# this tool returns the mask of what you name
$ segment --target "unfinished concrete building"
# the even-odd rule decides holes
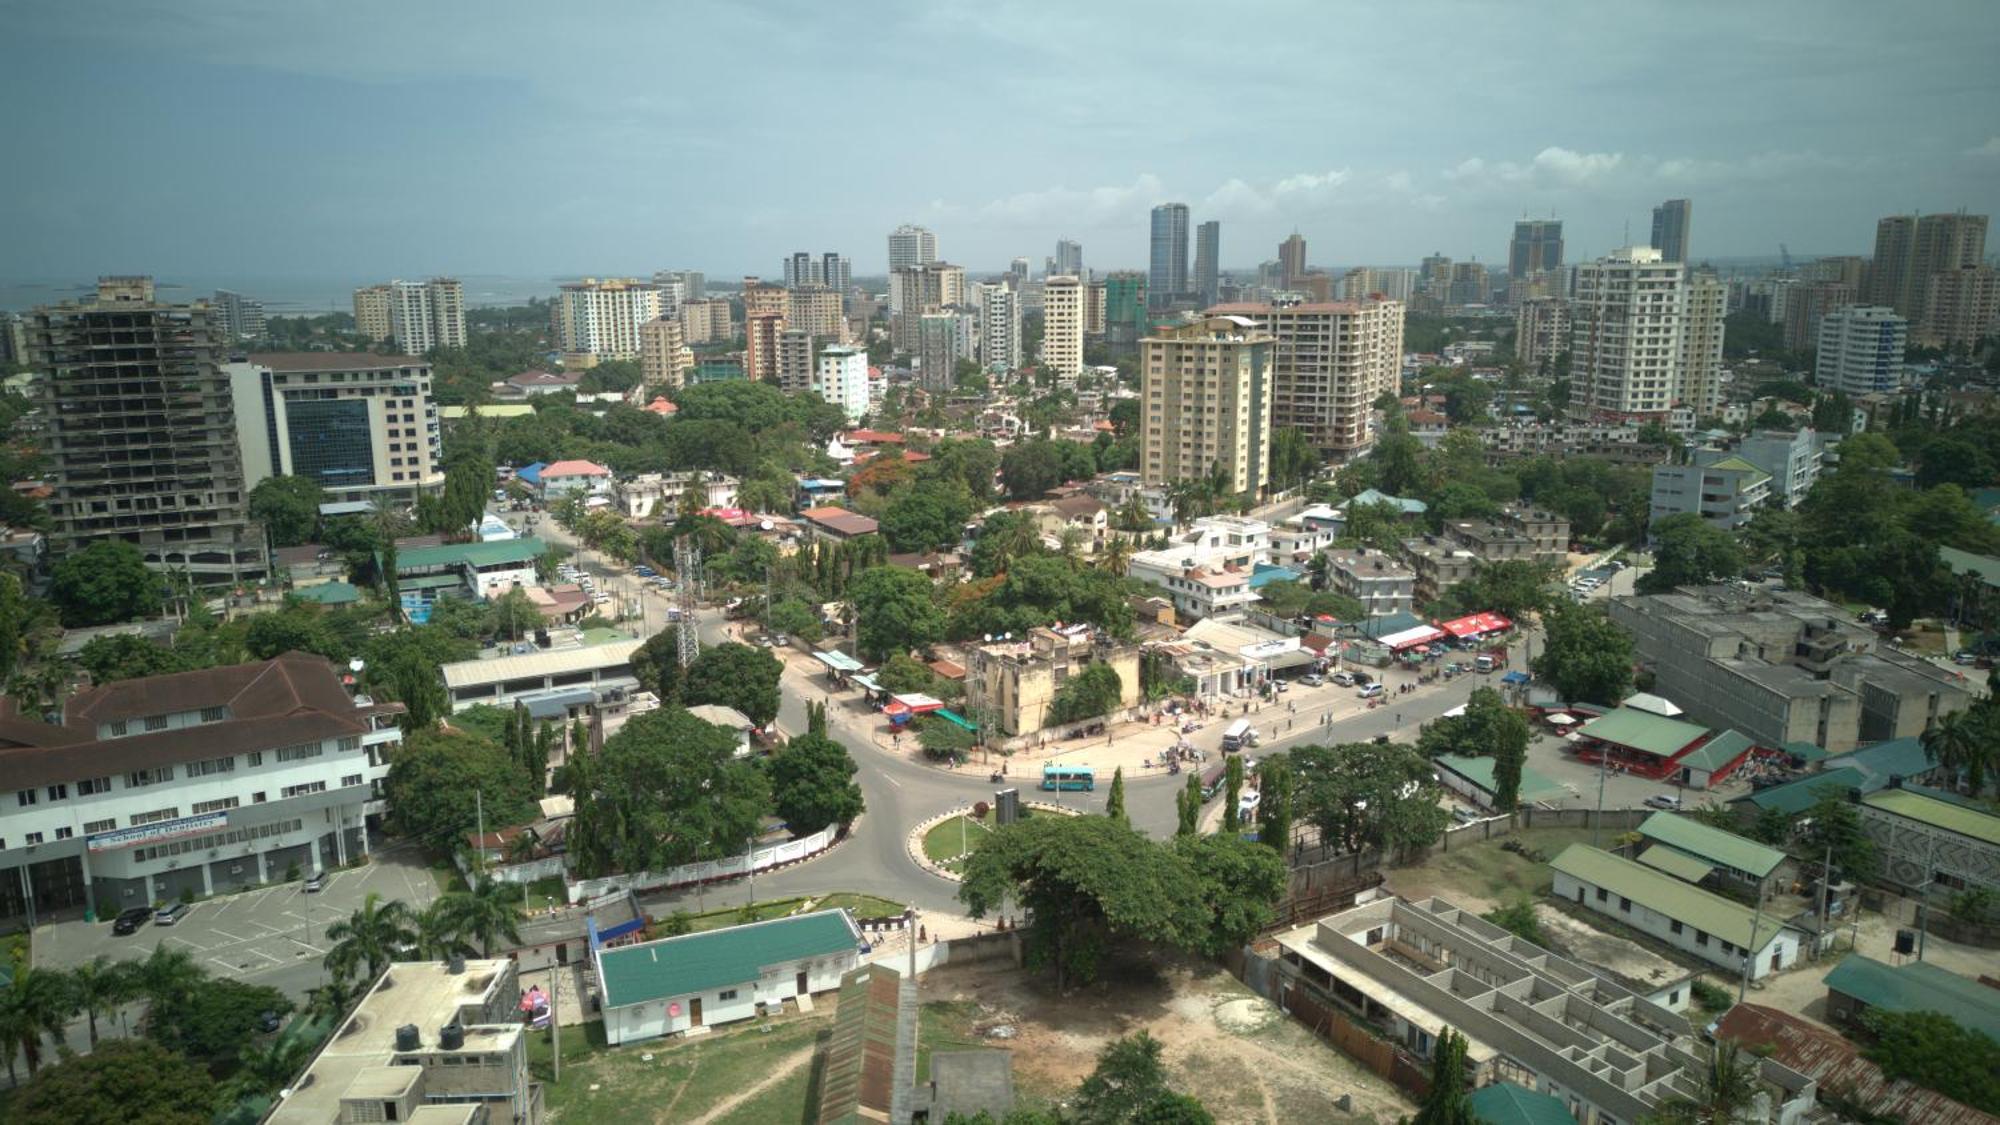
[[[1636,1121],[1673,1097],[1699,1097],[1706,1064],[1686,1018],[1677,1011],[1688,1001],[1685,983],[1670,984],[1654,997],[1641,996],[1598,970],[1561,958],[1439,898],[1418,903],[1386,897],[1278,934],[1275,995],[1280,1007],[1350,1050],[1388,1056],[1364,1061],[1388,1074],[1425,1074],[1439,1034],[1447,1027],[1467,1037],[1468,1081],[1473,1088],[1506,1081],[1559,1099],[1580,1125],[1617,1125]],[[1801,1119],[1814,1103],[1815,1084],[1797,1072],[1767,1059],[1759,1062],[1759,1103],[1745,1119],[1790,1124]]]

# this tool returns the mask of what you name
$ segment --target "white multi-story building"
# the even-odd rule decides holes
[[[418,495],[440,491],[444,480],[439,414],[432,393],[432,371],[427,361],[413,355],[381,356],[364,353],[259,353],[223,366],[229,379],[246,489],[274,475],[304,476],[320,484],[335,502],[372,501],[380,506],[413,504]]]
[[[1044,279],[1044,332],[1041,358],[1058,377],[1075,377],[1083,368],[1084,288],[1079,278],[1067,274]]]
[[[682,307],[692,298],[686,272],[661,270],[653,273],[652,282],[660,290],[662,304],[661,315],[678,320]]]
[[[1851,396],[1894,392],[1902,386],[1903,361],[1908,339],[1908,321],[1889,308],[1878,306],[1849,306],[1829,312],[1821,321],[1816,358],[1815,381],[1821,389],[1840,391]]]
[[[358,331],[372,341],[392,341],[409,354],[422,355],[437,347],[465,347],[467,339],[462,284],[455,278],[435,277],[426,281],[412,282],[397,280],[354,290],[354,313]]]
[[[1650,509],[1652,525],[1673,514],[1694,513],[1722,530],[1735,530],[1747,524],[1770,496],[1772,476],[1741,456],[1723,450],[1695,450],[1693,464],[1661,464],[1653,469]]]
[[[1359,549],[1327,551],[1330,584],[1339,592],[1360,602],[1370,618],[1410,612],[1413,607],[1416,573],[1398,559],[1382,550]]]
[[[841,345],[826,347],[820,352],[811,389],[830,404],[841,407],[851,421],[857,421],[867,414],[870,404],[869,399],[868,356],[864,349]]]
[[[265,311],[262,302],[231,291],[217,290],[211,302],[220,314],[222,328],[231,339],[253,340],[263,336],[265,329]]]
[[[1393,300],[1366,300],[1357,302],[1257,303],[1224,304],[1209,310],[1212,315],[1238,315],[1257,320],[1273,337],[1271,426],[1301,429],[1316,448],[1337,458],[1358,456],[1375,440],[1371,425],[1374,401],[1399,386],[1405,306]]]
[[[1128,576],[1161,588],[1173,602],[1177,612],[1199,619],[1239,620],[1245,609],[1259,600],[1249,584],[1256,565],[1270,561],[1271,526],[1263,521],[1240,517],[1211,517],[1197,520],[1189,528],[1173,537],[1167,548],[1135,552],[1128,561]]]
[[[83,690],[64,701],[60,724],[44,723],[7,710],[0,714],[0,788],[14,791],[0,802],[0,869],[0,916],[42,917],[58,910],[90,907],[100,918],[121,910],[297,877],[367,854],[366,818],[382,811],[380,787],[400,735],[395,719],[404,707],[348,695],[338,671],[322,657],[291,653],[273,660],[120,682]]]
[[[898,269],[930,264],[937,261],[937,241],[934,233],[920,226],[906,224],[896,227],[888,236],[888,269],[892,275]]]
[[[564,352],[589,354],[602,359],[633,359],[642,355],[640,327],[664,313],[663,292],[657,285],[631,278],[602,280],[587,278],[582,282],[562,285],[556,300],[554,318],[557,348]]]
[[[657,519],[670,523],[674,521],[687,492],[694,489],[703,508],[727,508],[735,506],[740,483],[737,478],[721,472],[695,470],[669,473],[645,473],[615,480],[610,487],[610,496],[620,512],[632,520]]]
[[[1657,248],[1631,246],[1579,267],[1571,310],[1573,326],[1569,414],[1577,421],[1664,420],[1677,405],[1699,410],[1714,404],[1718,390],[1722,331],[1720,324],[1726,305],[1726,290],[1711,279],[1689,280],[1683,263],[1665,261]]]
[[[1557,297],[1536,297],[1521,302],[1517,307],[1515,348],[1517,357],[1523,366],[1532,372],[1553,364],[1556,357],[1570,348],[1572,324],[1568,303]]]
[[[1021,367],[1022,355],[1018,296],[1004,283],[978,285],[980,360],[987,371],[1006,374]]]

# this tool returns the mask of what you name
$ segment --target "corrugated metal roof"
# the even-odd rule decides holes
[[[1945,1015],[1962,1026],[1978,1031],[2000,1041],[2000,989],[1992,989],[1926,962],[1914,961],[1895,967],[1865,956],[1853,953],[1841,961],[1824,979],[1828,989],[1851,997],[1863,1004],[1893,1012],[1934,1011]]]
[[[1650,867],[1577,842],[1552,860],[1550,866],[1587,884],[1627,898],[1651,910],[1740,947],[1751,947],[1753,926],[1756,939],[1769,945],[1783,927],[1770,918],[1759,924],[1751,908],[1696,887]]]
[[[1991,844],[2000,845],[2000,819],[1964,806],[1953,804],[1905,789],[1886,789],[1863,798],[1863,804]]]
[[[757,980],[767,968],[799,960],[856,950],[860,938],[845,910],[835,909],[604,950],[599,955],[606,1009],[683,996]]]
[[[1816,804],[1822,791],[1844,796],[1850,788],[1863,787],[1868,777],[1858,768],[1843,767],[1829,770],[1756,792],[1745,798],[1760,809],[1776,810],[1787,815],[1798,815]]]
[[[1679,759],[1677,764],[1693,770],[1718,771],[1749,752],[1755,746],[1750,738],[1733,729],[1722,732]]]
[[[1622,706],[1586,724],[1579,730],[1581,735],[1660,757],[1670,757],[1707,733],[1709,728]]]
[[[1860,1049],[1838,1033],[1813,1024],[1795,1014],[1748,1002],[1734,1006],[1719,1021],[1716,1038],[1734,1040],[1748,1047],[1770,1045],[1774,1060],[1815,1080],[1823,1091],[1838,1093],[1887,1118],[1933,1125],[1995,1125],[2000,1119],[1904,1080],[1888,1080],[1878,1066],[1861,1056]]]
[[[396,562],[398,573],[433,567],[471,565],[476,567],[518,562],[532,562],[548,550],[548,545],[537,537],[486,542],[453,544],[408,550],[399,553]]]
[[[1489,757],[1471,757],[1456,755],[1439,755],[1433,762],[1465,778],[1479,788],[1490,794],[1495,791],[1494,772],[1495,760]],[[1523,765],[1519,784],[1518,801],[1525,803],[1547,798],[1559,798],[1569,792],[1559,784]]]
[[[1689,883],[1698,883],[1714,871],[1713,865],[1685,853],[1662,845],[1653,845],[1638,855],[1639,862],[1664,872]]]
[[[1693,819],[1668,812],[1654,812],[1637,830],[1644,837],[1720,866],[1742,871],[1759,878],[1765,877],[1786,859],[1786,853]]]
[[[643,642],[626,640],[607,644],[569,649],[560,649],[491,659],[466,661],[444,665],[441,670],[447,687],[452,689],[517,679],[612,667],[630,663],[631,656]]]
[[[1575,1119],[1559,1098],[1507,1082],[1499,1082],[1481,1088],[1467,1097],[1467,1106],[1476,1119],[1489,1125],[1575,1125]]]
[[[885,1119],[893,1101],[901,975],[883,965],[868,965],[847,974],[838,993],[835,1020],[826,1049],[816,1121],[821,1125],[839,1125]]]

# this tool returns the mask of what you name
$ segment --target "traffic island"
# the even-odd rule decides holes
[[[962,881],[962,864],[980,839],[997,828],[996,815],[989,802],[982,801],[932,816],[913,827],[906,837],[906,847],[912,861],[930,873],[955,882]],[[1084,815],[1080,810],[1040,801],[1022,801],[1021,815]]]

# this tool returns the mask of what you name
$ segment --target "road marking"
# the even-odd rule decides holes
[[[239,937],[226,931],[222,931],[218,928],[210,927],[212,932],[228,940],[229,943],[235,944],[239,944],[252,939]]]
[[[271,926],[262,922],[252,920],[249,924],[257,927],[266,931],[268,935],[282,935],[288,931],[282,928]]]
[[[265,959],[275,964],[285,964],[284,960],[258,949],[253,948],[243,951],[245,952]]]
[[[226,973],[233,974],[239,971],[241,967],[239,964],[228,961],[220,957],[210,957],[209,960],[222,966]]]
[[[178,942],[197,952],[205,952],[208,947],[193,942],[175,935],[164,938],[162,944],[169,942]]]
[[[881,779],[888,781],[893,786],[900,788],[902,787],[900,782],[896,781],[894,778],[884,774]]]

